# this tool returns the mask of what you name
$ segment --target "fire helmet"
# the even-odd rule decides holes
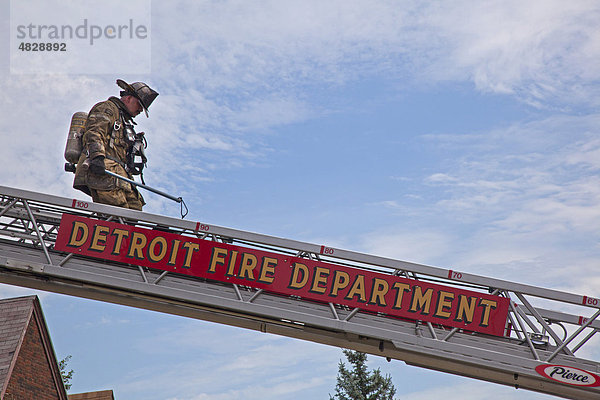
[[[129,84],[124,81],[120,79],[116,80],[117,85],[122,88],[124,92],[121,92],[121,95],[129,95],[133,96],[140,101],[146,115],[148,118],[148,109],[154,99],[160,94],[151,88],[146,84],[142,82],[136,82]]]

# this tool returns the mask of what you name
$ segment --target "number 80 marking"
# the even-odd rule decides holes
[[[335,252],[336,251],[332,248],[330,248],[325,246],[321,246],[320,254],[333,255]]]

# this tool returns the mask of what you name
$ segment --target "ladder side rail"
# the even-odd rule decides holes
[[[548,358],[545,362],[550,363],[555,356],[573,340],[600,315],[600,309],[594,315],[575,332],[568,337]]]
[[[460,343],[419,336],[411,323],[404,321],[394,321],[363,313],[351,322],[336,318],[327,312],[328,304],[291,308],[277,300],[277,296],[269,295],[271,301],[256,303],[239,300],[231,290],[225,298],[221,292],[208,293],[193,286],[173,287],[154,285],[139,280],[133,281],[115,276],[97,274],[77,268],[77,259],[71,260],[74,264],[67,268],[38,263],[20,264],[7,258],[1,258],[0,263],[30,276],[39,276],[44,281],[80,288],[84,288],[82,297],[100,291],[112,301],[119,303],[118,296],[128,299],[133,297],[153,308],[160,303],[188,303],[190,307],[209,307],[219,313],[232,313],[247,318],[266,318],[274,323],[284,325],[286,320],[290,322],[287,326],[300,333],[312,326],[325,335],[336,335],[325,344],[338,345],[346,340],[354,340],[358,343],[369,340],[379,344],[379,351],[374,354],[395,356],[396,351],[415,354],[411,358],[414,365],[423,365],[414,358],[433,357],[443,362],[465,363],[479,366],[478,371],[466,376],[489,380],[483,372],[490,369],[509,373],[512,381],[512,374],[519,374],[519,383],[526,377],[543,383],[545,393],[557,389],[556,394],[575,399],[593,398],[599,393],[597,388],[578,388],[581,395],[566,395],[560,389],[571,390],[536,375],[534,369],[540,362],[531,357],[524,357],[523,352],[503,351],[504,346],[516,346],[510,340],[502,338],[478,338],[458,332],[464,338]],[[584,365],[586,369],[599,368],[599,364],[558,354],[557,361],[565,365]],[[539,354],[543,360],[551,353],[540,350]],[[135,269],[129,268],[131,277],[135,276]],[[294,325],[294,320],[308,325]],[[537,388],[523,383],[521,387]],[[390,349],[384,342],[395,344]],[[445,372],[461,373],[456,369]],[[202,285],[225,286],[207,283]],[[0,270],[0,276],[4,277],[4,271]],[[319,308],[321,312],[312,312]]]
[[[571,315],[558,313],[554,312],[553,319],[565,320],[562,322],[573,323],[577,323],[582,317],[575,316]],[[69,254],[57,264],[61,266],[71,258],[74,254]],[[148,282],[144,272],[140,267],[138,270],[144,282]],[[521,321],[521,319],[517,318],[517,325],[510,315],[513,326],[518,325]],[[249,302],[252,302],[254,298],[260,294],[259,290],[252,298]],[[312,256],[308,253],[302,254],[303,253],[298,253],[299,255],[304,256]],[[521,316],[524,317],[522,312],[525,308],[523,307],[517,310],[521,312]],[[528,320],[524,318],[523,319],[526,323],[530,324],[532,323]],[[518,338],[519,336],[519,331],[515,330],[514,331]],[[161,278],[160,276],[156,281],[160,281],[165,274],[163,274]],[[349,315],[345,320],[349,320],[353,315]],[[452,334],[449,334],[445,340],[448,340]],[[360,311],[359,309],[355,309],[354,312]],[[429,323],[428,327],[431,331],[431,327]],[[539,332],[535,329],[534,327],[534,332]],[[595,320],[594,323],[599,324]],[[524,335],[527,332],[523,331]],[[522,328],[522,331],[526,328]],[[529,314],[532,315],[531,311]],[[108,218],[113,218],[112,216]],[[494,293],[498,292],[496,290]]]
[[[1,211],[0,212],[0,217],[1,217],[11,208],[16,204],[18,200],[17,198],[13,198],[10,202],[10,203],[3,207]]]
[[[37,222],[32,212],[27,200],[21,200],[26,208],[32,224],[37,236],[39,240],[40,245],[49,264],[52,264],[52,260],[49,255],[47,246],[43,236],[42,235]]]
[[[73,209],[67,206],[52,204],[53,208],[46,213],[44,209],[44,203],[39,200],[31,200],[31,202],[41,202],[38,208],[37,203],[32,211],[29,200],[19,197],[26,210],[16,210],[14,216],[21,222],[26,233],[22,238],[28,238],[35,244],[35,233],[48,261],[48,265],[53,264],[48,255],[44,239],[52,239],[52,235],[46,233],[55,230],[60,220],[58,217],[64,212],[72,213]],[[445,278],[443,276],[448,270],[379,257],[371,256],[366,254],[341,250],[337,252],[331,249],[326,256],[333,259],[346,259],[350,261],[359,262],[369,265],[381,265],[385,263],[377,264],[374,260],[386,260],[395,263],[394,273],[399,270],[399,263],[402,264],[403,270],[407,276],[411,275],[416,277],[416,273],[428,276],[434,276],[445,279],[449,279],[448,284],[460,285],[461,283],[475,281],[468,278],[469,274],[461,274],[461,280],[451,279],[452,275],[451,269]],[[211,232],[210,237],[214,240],[223,240],[223,236],[238,238],[245,236],[244,240],[283,248],[287,250],[293,250],[300,256],[321,260],[320,253],[323,253],[323,246],[313,245],[309,243],[294,241],[227,228],[223,228],[219,231],[215,231],[210,225]],[[198,223],[179,220],[145,213],[141,213],[140,217],[135,221],[146,221],[152,224],[157,223],[169,227],[176,226],[185,231],[196,232],[198,227]],[[113,207],[89,203],[90,208],[85,210],[78,210],[73,213],[94,217],[94,213],[99,214],[94,208],[107,208],[113,213],[104,213],[100,218],[118,219],[122,223],[126,223],[126,219],[130,218],[132,211]],[[515,309],[511,307],[517,322],[520,326],[534,358],[539,359],[536,349],[527,333],[526,327],[523,322],[527,323],[534,332],[539,332],[524,315],[523,309]],[[548,360],[549,361],[560,351],[570,352],[566,346],[581,332],[588,326],[593,327],[598,313],[590,319],[573,335],[565,342],[557,341],[558,347],[555,352]],[[531,294],[524,291],[520,292],[512,291],[521,299],[529,312],[543,327],[543,317],[531,306],[527,302],[521,294]],[[3,215],[11,214],[8,209],[18,206],[17,198],[7,200],[7,204],[1,211]],[[36,219],[36,215],[43,215],[50,229],[46,230]],[[437,272],[433,274],[423,270],[416,271],[410,266],[429,268]],[[578,349],[597,331],[593,329],[592,333],[582,340],[574,350]],[[433,339],[438,339],[432,325],[427,324]],[[144,283],[149,283],[142,268],[138,268]],[[330,304],[332,313],[336,320],[340,320],[334,306]],[[263,291],[259,291],[247,302],[251,303]],[[356,256],[344,258],[343,252]],[[479,278],[487,279],[485,286],[489,283],[489,278],[472,275]],[[63,265],[69,258],[64,258],[58,265]],[[567,315],[570,321],[574,321],[575,316]],[[565,293],[548,289],[547,292],[556,293]],[[489,286],[496,291],[501,290],[496,286]],[[449,341],[451,333],[444,340]],[[343,321],[347,322],[350,317],[346,317]],[[551,297],[537,296],[555,300]],[[65,207],[64,211],[56,207]],[[177,223],[164,222],[171,220]],[[20,264],[13,262],[14,267]],[[34,271],[43,271],[43,268]],[[585,305],[585,296],[582,304]],[[578,301],[574,304],[581,305]],[[43,236],[41,231],[46,232]],[[157,281],[163,278],[158,277]],[[559,302],[565,299],[558,299]],[[68,204],[68,200],[63,203]],[[71,204],[75,206],[75,201]],[[242,299],[241,294],[238,299]],[[134,214],[140,213],[133,211]],[[356,308],[355,312],[360,311]],[[507,293],[508,298],[511,295]],[[316,252],[317,247],[319,252]],[[312,248],[305,247],[312,246]]]
[[[510,304],[510,308],[512,311],[513,315],[521,329],[521,331],[524,335],[526,342],[532,353],[532,355],[536,361],[540,361],[540,358],[536,349],[532,342],[530,337],[527,333],[526,328],[522,322],[522,318],[516,310],[512,301],[510,301],[509,306]]]
[[[159,224],[182,229],[192,232],[196,232],[199,225],[203,225],[214,234],[293,250],[319,254],[323,252],[324,246],[293,240],[286,239],[207,224],[189,221],[110,206],[88,202],[84,202],[85,206],[85,211]],[[547,299],[595,308],[600,308],[600,303],[597,299],[556,290],[521,284],[503,280],[465,273],[460,273],[460,283],[470,283],[507,291],[516,292]],[[454,271],[451,270],[382,257],[351,251],[332,248],[326,248],[328,258],[340,259],[389,268],[396,270],[401,269],[425,275],[449,280],[450,284],[458,279],[451,279]],[[83,210],[77,207],[77,200],[0,186],[0,193],[9,196],[13,196],[52,204],[56,206],[66,207],[66,213],[70,209]]]
[[[563,341],[559,338],[557,333],[552,329],[541,315],[527,300],[522,294],[516,292],[516,295],[519,299],[525,306],[525,307],[531,314],[535,319],[543,328],[554,340],[557,345],[559,346],[563,344]],[[566,347],[564,348],[568,355],[573,355],[572,351]],[[526,313],[523,311],[524,315]]]
[[[76,270],[66,271],[74,265],[67,266],[67,270],[62,270],[65,275],[56,275],[63,278],[71,277],[76,279],[80,273],[86,273],[88,269],[79,270],[84,264],[91,265],[100,272],[106,271],[106,265],[112,265],[111,269],[115,271],[114,276],[123,276],[123,272],[129,275],[129,279],[135,281],[135,284],[155,285],[156,281],[149,283],[152,279],[143,280],[139,278],[139,270],[134,267],[127,268],[121,271],[121,264],[114,262],[110,263],[101,262],[83,257],[77,257],[71,261],[74,263]],[[26,262],[10,259],[6,259],[2,262],[14,270],[31,271],[41,271],[47,273],[50,271],[61,271],[61,269],[56,269],[52,266],[37,262]],[[209,284],[220,287],[229,285],[221,283],[208,281],[204,284],[202,280],[197,280],[196,278],[184,277],[178,274],[171,274],[170,280],[174,279],[180,281],[184,281],[189,283],[191,290],[197,290],[195,285],[198,283],[205,286]],[[357,310],[355,309],[351,311],[342,307],[340,310],[342,318],[347,313],[346,321],[350,320],[350,314],[356,314]],[[505,339],[496,337],[487,339],[483,336],[478,339],[472,336],[472,340],[493,340],[494,342]],[[154,271],[150,269],[145,272],[154,277],[159,275],[159,271]],[[100,284],[102,281],[97,280],[97,275],[88,282],[91,283]],[[34,260],[31,255],[35,254],[36,250],[29,248],[30,260]],[[61,257],[63,253],[53,252],[53,256],[57,258]],[[380,321],[391,321],[387,318],[376,318]],[[256,295],[266,292],[256,291],[254,298],[259,297]],[[164,270],[159,277],[165,277]],[[245,300],[250,303],[254,300],[253,299]],[[442,332],[446,332],[448,328],[444,328]],[[239,301],[241,296],[235,296]],[[306,304],[314,304],[312,301]],[[21,259],[26,260],[27,258]]]
[[[20,212],[16,212],[20,217],[24,218],[24,221],[31,223],[35,221],[35,219],[32,214],[32,210],[30,208],[29,213],[25,214]],[[585,317],[575,316],[569,315],[567,320],[562,321],[564,322],[577,324],[577,322],[582,320]],[[311,253],[297,251],[297,255],[312,257]],[[30,234],[21,236],[17,235],[17,237],[26,238],[33,240]],[[116,217],[120,222],[124,222],[122,217]],[[110,215],[108,219],[115,219],[115,215]],[[62,265],[69,258],[64,260],[58,265]],[[530,325],[530,321],[526,319],[524,321]],[[55,221],[57,224],[60,218],[56,218]],[[13,204],[17,201],[12,200],[11,204]],[[144,276],[142,271],[139,272],[142,276]],[[397,270],[395,270],[394,274],[397,275]],[[516,326],[514,322],[512,320],[513,326]],[[552,318],[557,319],[556,315]],[[54,225],[51,229],[56,228]],[[518,311],[522,311],[522,309],[518,309]],[[530,311],[529,315],[533,315]],[[518,335],[518,331],[514,332]],[[499,291],[496,288],[495,292]],[[451,285],[454,282],[450,282]],[[595,324],[599,324],[596,321]],[[4,211],[6,214],[6,209]],[[318,255],[313,256],[317,257]],[[212,237],[214,238],[214,234]]]
[[[573,347],[573,353],[574,353],[578,350],[594,336],[595,334],[599,332],[599,330],[598,329],[594,329],[590,332],[589,332],[587,336],[580,341],[577,345]]]
[[[180,286],[157,285],[149,280],[140,280],[137,268],[128,268],[125,274],[121,273],[115,274],[110,271],[120,271],[119,263],[111,263],[115,268],[111,270],[104,267],[104,263],[96,266],[97,261],[76,258],[71,260],[71,264],[68,268],[31,261],[20,260],[9,257],[0,257],[0,264],[9,269],[22,272],[42,275],[46,278],[54,278],[72,282],[79,286],[82,284],[87,285],[125,290],[131,293],[144,293],[188,300],[194,303],[201,297],[211,299],[216,295],[204,292],[198,287],[230,287],[234,285],[208,281],[201,282],[194,278],[180,276],[176,274],[172,277],[176,282],[185,282],[185,288]],[[240,300],[233,290],[228,290],[231,294],[229,298],[225,299],[226,303],[218,301],[204,301],[204,303],[220,306],[226,306],[232,310],[243,310],[250,311],[252,304],[262,305],[251,300]],[[400,323],[414,326],[414,322],[402,321],[386,318],[378,318],[375,314],[361,313],[361,319],[369,318],[371,326],[383,326]],[[478,340],[469,333],[460,333],[471,341],[493,343],[511,343],[509,338],[483,336]],[[304,299],[294,303],[299,305],[299,309],[310,311],[313,307],[321,307],[325,310],[331,306],[327,303],[313,302],[306,303],[309,307],[303,306]],[[310,323],[315,323],[314,320],[306,319],[303,313],[298,314],[282,314],[278,317]],[[329,315],[328,320],[335,322],[347,322],[333,316],[328,312],[323,312],[323,315]],[[279,295],[267,294],[273,298],[283,298]],[[278,300],[272,304],[282,305],[282,301]],[[82,262],[87,264],[88,268],[82,268]],[[261,293],[267,295],[265,291],[257,291],[256,294]],[[354,311],[339,311],[350,314]],[[54,251],[53,256],[61,256]],[[168,292],[178,292],[176,296]],[[336,328],[329,324],[328,328]],[[196,287],[196,282],[202,284]],[[152,274],[158,274],[157,270]],[[337,326],[347,326],[343,324]],[[446,330],[441,328],[441,332]]]
[[[581,325],[587,321],[588,317],[584,317],[582,316],[553,310],[549,310],[544,308],[535,307],[536,312],[540,314],[541,317],[553,323],[558,322],[567,323],[573,325]],[[600,329],[600,321],[595,320],[590,326],[592,328]],[[530,315],[534,314],[524,306],[517,303],[517,306],[524,308],[524,313]]]

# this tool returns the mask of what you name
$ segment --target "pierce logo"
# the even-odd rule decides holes
[[[538,374],[555,381],[571,385],[580,386],[593,387],[600,386],[600,376],[594,374],[590,372],[576,368],[567,366],[542,364],[536,367],[535,369]]]

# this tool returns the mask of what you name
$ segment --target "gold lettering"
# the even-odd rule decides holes
[[[336,270],[334,273],[332,289],[329,295],[334,297],[338,295],[339,290],[346,288],[350,283],[350,276],[347,272],[341,271]]]
[[[133,257],[139,259],[144,259],[143,253],[143,249],[147,243],[147,239],[145,235],[141,233],[137,232],[133,232],[129,250],[128,253],[128,257]]]
[[[165,256],[167,252],[167,242],[165,238],[160,236],[156,236],[150,243],[148,249],[148,255],[149,259],[153,262],[158,262],[162,260]],[[157,255],[155,251],[157,243],[160,245],[160,253]]]
[[[230,259],[226,275],[229,276],[235,276],[235,264],[237,259],[238,251],[233,250],[231,253]]]
[[[401,309],[403,295],[405,291],[410,291],[410,285],[405,283],[395,282],[392,288],[396,290],[397,292],[395,303],[393,307],[393,308],[397,309]]]
[[[274,279],[273,275],[278,261],[276,258],[267,257],[263,257],[263,259],[260,276],[258,282],[268,283],[268,284],[272,283]]]
[[[310,291],[317,293],[324,294],[326,290],[326,287],[318,286],[321,284],[325,284],[325,286],[327,282],[327,278],[330,272],[329,269],[322,267],[315,267],[314,270],[313,282]]]
[[[484,309],[482,315],[480,326],[487,327],[489,324],[489,320],[491,309],[496,309],[497,307],[497,301],[485,299],[481,299],[480,302],[479,306],[483,306]]]
[[[452,304],[452,300],[454,299],[454,293],[450,292],[443,291],[439,291],[438,294],[437,304],[436,311],[434,315],[441,318],[450,318],[451,312],[445,309],[451,308]]]
[[[373,285],[372,289],[371,298],[369,302],[371,304],[376,304],[380,306],[386,306],[385,296],[389,290],[389,284],[386,280],[379,278],[373,278]]]
[[[106,246],[106,240],[108,236],[109,228],[105,226],[99,225],[95,225],[94,231],[90,247],[89,248],[90,250],[97,251],[101,252],[105,250]]]
[[[293,269],[291,278],[288,287],[294,289],[300,289],[304,287],[308,281],[309,277],[309,271],[307,266],[301,263],[293,263]],[[300,274],[301,278],[299,279]]]
[[[114,247],[112,253],[114,255],[119,255],[122,247],[123,239],[128,237],[129,235],[129,231],[117,228],[112,231],[111,236],[115,236],[116,237]]]
[[[180,241],[181,240],[174,239],[172,242],[172,247],[170,257],[168,262],[166,263],[169,265],[175,265],[179,247]]]
[[[455,320],[458,321],[463,321],[467,324],[472,323],[474,316],[476,301],[477,298],[473,297],[466,296],[461,294],[459,297],[459,301],[458,308]]]
[[[70,239],[67,245],[73,247],[79,247],[87,241],[89,233],[89,229],[87,225],[83,222],[75,221],[73,223],[71,235]],[[81,231],[81,238],[77,239],[80,233]]]
[[[426,289],[424,294],[421,287],[415,284],[413,291],[413,296],[411,306],[409,310],[411,312],[415,312],[420,311],[421,314],[425,315],[429,314],[433,290],[432,288]]]
[[[210,273],[215,273],[217,265],[221,266],[225,265],[225,258],[227,254],[227,249],[215,247],[213,247],[212,252],[210,264],[208,271]]]
[[[191,260],[194,252],[199,250],[200,245],[198,243],[186,242],[182,246],[186,251],[185,261],[182,267],[186,268],[190,268],[191,266]]]
[[[364,275],[357,275],[353,284],[351,288],[345,298],[352,301],[354,297],[358,295],[359,297],[358,301],[363,302],[367,302],[365,287],[364,279]]]
[[[257,257],[250,253],[243,253],[242,258],[240,271],[238,277],[242,279],[255,280],[254,275],[254,271],[253,271],[256,267],[258,263]]]

